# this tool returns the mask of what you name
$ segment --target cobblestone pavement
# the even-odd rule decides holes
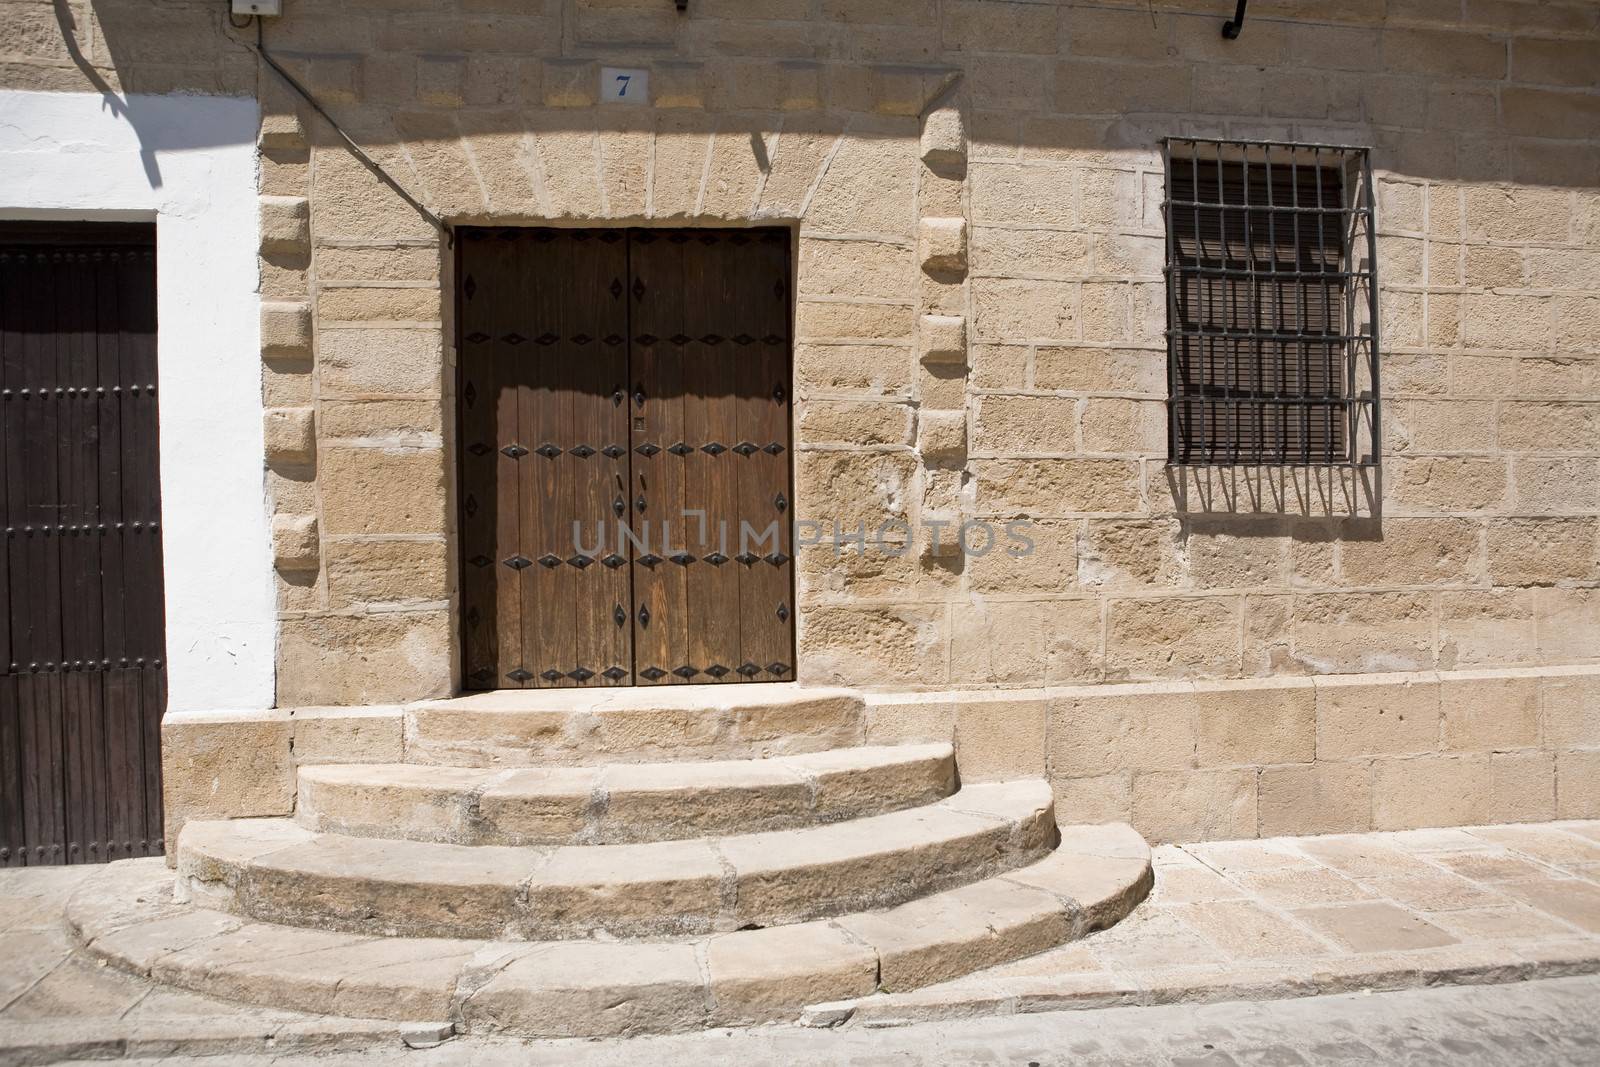
[[[1053,1067],[1105,1065],[1170,1065],[1174,1067],[1229,1067],[1233,1065],[1420,1065],[1540,1067],[1587,1067],[1600,1062],[1600,977],[1586,976],[1491,987],[1469,986],[1267,1002],[1104,1009],[837,1031],[776,1028],[602,1042],[521,1042],[456,1039],[429,1050],[405,1050],[397,1046],[351,1054],[226,1056],[206,1059],[133,1061],[153,1064],[271,1063],[274,1067],[512,1067],[518,1065],[693,1067],[726,1064],[742,1067],[893,1067],[989,1065]]]
[[[1155,893],[1124,922],[1087,940],[955,982],[810,1012],[812,1024],[845,1021],[844,1028],[783,1028],[729,1037],[710,1034],[667,1040],[662,1049],[697,1048],[706,1054],[833,1063],[833,1052],[865,1062],[933,1062],[898,1024],[962,1020],[951,1031],[929,1030],[927,1041],[977,1041],[960,1052],[976,1058],[990,1037],[1012,1050],[990,1062],[1025,1062],[1098,1035],[1102,1020],[1138,1016],[1052,1009],[1152,1010],[1151,1005],[1176,1004],[1159,1025],[1202,1033],[1214,1015],[1194,1002],[1260,1000],[1457,983],[1499,983],[1600,972],[1600,822],[1576,822],[1170,846],[1158,849]],[[76,952],[60,917],[65,898],[91,868],[0,870],[0,1064],[76,1056],[150,1055],[171,1051],[398,1049],[405,1035],[419,1042],[438,1029],[254,1008],[170,989],[101,966]],[[1531,1018],[1560,1017],[1566,989],[1588,989],[1591,999],[1571,1038],[1594,1038],[1600,983],[1484,986],[1443,1012],[1456,1021],[1544,989],[1552,1000],[1530,1002]],[[1270,1027],[1297,1025],[1301,1010],[1284,1000],[1274,1005],[1215,1005],[1253,1040],[1268,1041]],[[563,1054],[581,1062],[647,1062],[612,1045],[576,1045]],[[1343,1001],[1319,997],[1307,1020]],[[448,1049],[502,1048],[455,1039]],[[1405,1030],[1396,1014],[1390,1041],[1401,1041]],[[1518,1030],[1539,1050],[1537,1027]],[[1129,1023],[1125,1040],[1136,1041],[1142,1024]],[[1272,1052],[1258,1062],[1299,1062]],[[1109,1051],[1132,1055],[1140,1046],[1115,1045]],[[1384,994],[1370,1003],[1401,1003]]]

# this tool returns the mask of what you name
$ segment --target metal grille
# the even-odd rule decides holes
[[[1168,138],[1165,142],[1169,387],[1169,462],[1179,465],[1373,465],[1379,456],[1378,339],[1371,173],[1367,150],[1352,147]]]

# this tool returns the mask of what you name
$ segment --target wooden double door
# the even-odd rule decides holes
[[[0,505],[6,542],[0,554],[0,866],[97,862],[163,853],[163,820],[159,729],[166,699],[163,568],[158,459],[155,226],[147,223],[5,222],[0,227]]]
[[[468,228],[458,237],[461,592],[465,682],[473,689],[676,684],[792,680],[794,676],[791,441],[790,240],[787,230]]]

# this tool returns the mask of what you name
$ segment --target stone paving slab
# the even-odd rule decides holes
[[[918,990],[814,1006],[801,1021],[818,1026],[887,1026],[930,1020],[1113,1006],[1278,998],[1456,983],[1506,982],[1538,977],[1600,973],[1600,822],[1590,821],[1159,846],[1153,853],[1156,886],[1149,899],[1119,924],[1089,938],[1026,959]]]

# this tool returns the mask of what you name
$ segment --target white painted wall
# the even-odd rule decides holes
[[[0,91],[0,217],[156,221],[160,446],[170,711],[266,708],[273,704],[276,626],[265,488],[259,349],[258,234],[255,140],[259,112],[253,99],[179,95],[118,97],[100,94]]]

